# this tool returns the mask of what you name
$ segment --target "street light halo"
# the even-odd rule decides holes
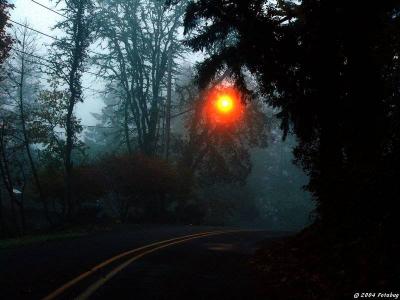
[[[242,100],[242,96],[239,90],[233,86],[219,85],[210,89],[206,94],[204,100],[203,113],[204,111],[204,118],[209,125],[213,126],[218,125],[216,126],[225,125],[222,127],[230,126],[234,126],[234,124],[238,124],[243,121],[244,107]]]

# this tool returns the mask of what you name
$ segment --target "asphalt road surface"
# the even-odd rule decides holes
[[[259,230],[246,230],[234,228],[201,227],[189,226],[147,226],[145,227],[133,227],[66,240],[49,242],[12,249],[0,249],[0,299],[168,299],[259,299],[257,291],[260,283],[255,276],[249,262],[257,247],[288,234],[284,233]]]

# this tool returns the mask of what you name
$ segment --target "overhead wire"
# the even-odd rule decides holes
[[[20,26],[22,26],[28,29],[38,33],[42,35],[58,41],[62,41],[61,40],[54,36],[45,33],[39,30],[33,28],[27,25],[25,25],[13,20],[9,20],[12,22]],[[68,17],[53,9],[37,1],[33,0],[30,0],[37,5],[41,6],[41,7],[62,17],[68,19]],[[12,48],[15,50],[34,57],[48,62],[54,64],[55,62],[23,51],[16,49]],[[174,118],[186,113],[187,113],[193,110],[193,108],[171,115],[171,118]],[[84,71],[83,73],[91,74],[98,77],[105,78],[107,77],[88,71]],[[90,52],[97,55],[103,55],[99,53],[91,50],[87,50]],[[82,89],[93,90],[93,89],[86,87],[82,87]],[[104,93],[95,90],[93,91],[100,93]],[[109,128],[113,128],[111,127],[106,127]]]
[[[83,91],[84,90],[87,90],[92,91],[99,94],[103,94],[104,92],[105,91],[101,91],[88,87],[82,86]],[[36,74],[34,75],[30,74],[26,74],[26,76],[34,77],[39,79],[46,80],[46,81],[50,79],[49,78],[45,78],[41,76]],[[40,65],[47,66],[47,65],[39,63],[39,62],[32,61],[30,60],[25,60],[28,62],[34,64],[38,64]],[[15,72],[19,74],[21,74],[22,73],[16,70],[13,70],[13,72]]]
[[[57,37],[49,34],[45,33],[44,32],[27,25],[28,24],[23,24],[19,22],[12,19],[9,19],[9,21],[15,24],[30,30],[47,37],[57,41],[64,42],[62,43],[69,44],[72,48],[72,44],[68,43],[69,42],[64,41]],[[92,50],[88,49],[88,52],[98,55],[104,55],[102,54]]]
[[[50,8],[47,6],[34,0],[30,0],[34,3],[54,13],[65,18],[67,18],[67,16],[66,16],[51,8]]]
[[[60,62],[56,62],[42,57],[31,53],[29,53],[25,51],[12,47],[10,48],[13,49],[15,51],[25,54],[29,56],[34,57],[40,60],[48,62],[52,64],[60,64]],[[84,71],[81,73],[85,73],[93,75],[97,77],[99,77],[107,79],[107,77],[101,75],[90,71]],[[63,64],[61,64],[65,66],[67,65]],[[48,65],[47,67],[49,67]]]

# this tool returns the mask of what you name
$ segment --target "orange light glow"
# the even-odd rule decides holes
[[[241,93],[236,89],[232,86],[225,86],[221,85],[213,88],[208,91],[205,97],[204,110],[204,117],[210,125],[220,125],[224,124],[227,125],[239,122],[242,118],[244,110],[244,106],[241,100]]]
[[[222,95],[217,99],[216,104],[217,108],[220,112],[224,113],[228,113],[232,111],[234,104],[230,96],[228,95]]]

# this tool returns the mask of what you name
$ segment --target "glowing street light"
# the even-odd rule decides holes
[[[232,111],[234,107],[234,104],[232,98],[228,95],[222,95],[217,99],[216,103],[215,101],[218,110],[223,113],[228,113]]]
[[[219,86],[209,91],[208,95],[206,96],[204,110],[206,119],[213,124],[226,124],[226,125],[239,122],[243,116],[244,106],[241,100],[241,95],[239,91],[233,87]]]

